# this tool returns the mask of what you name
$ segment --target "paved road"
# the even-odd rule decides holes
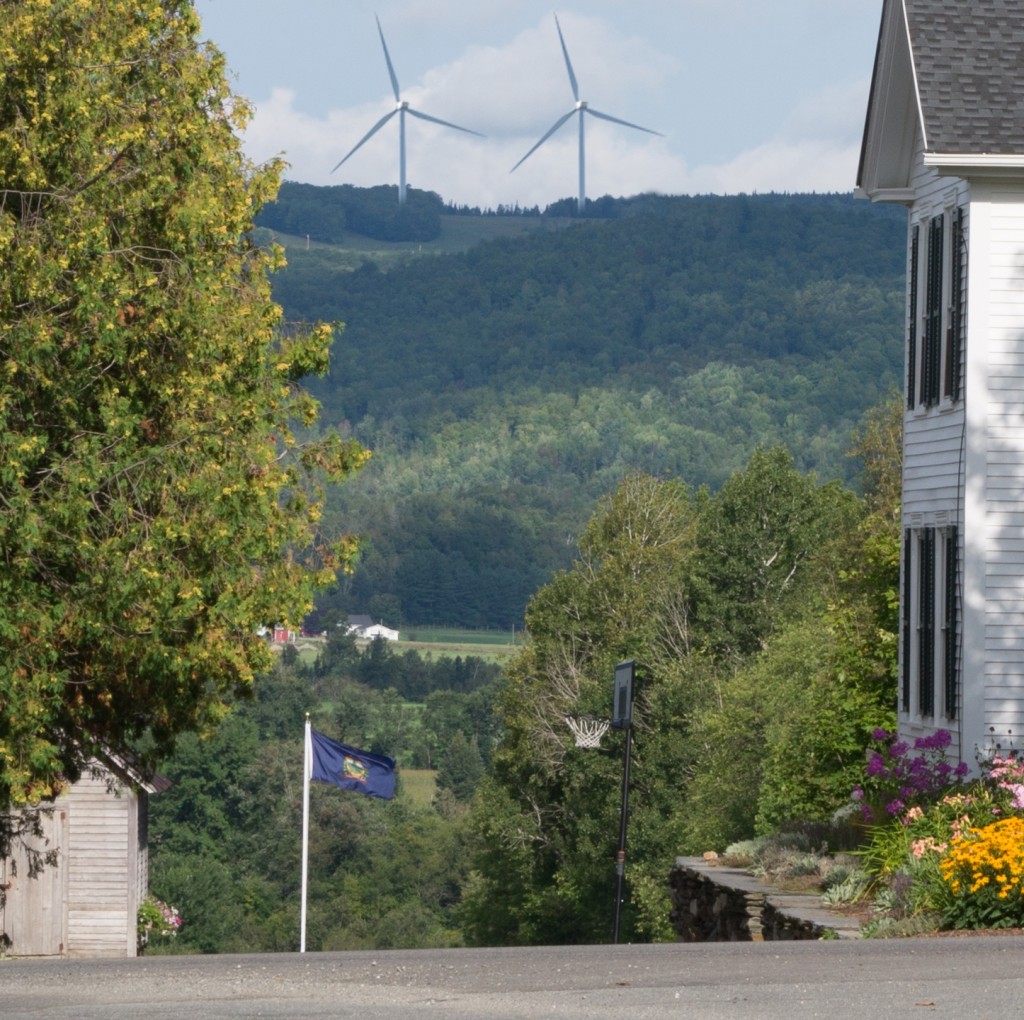
[[[223,1018],[351,1018],[361,1020],[572,1018],[576,1020],[802,1020],[818,1016],[836,1020],[871,1017],[997,1020],[1024,1015],[1024,936],[876,941],[409,951],[151,958],[123,961],[0,961],[0,1017],[4,1020],[216,1020]]]

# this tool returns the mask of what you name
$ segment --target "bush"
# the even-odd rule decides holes
[[[968,773],[968,766],[962,762],[954,766],[945,758],[945,751],[951,742],[951,734],[945,730],[939,730],[927,737],[917,738],[913,745],[916,755],[910,756],[910,745],[897,739],[897,734],[878,728],[872,735],[875,747],[869,756],[864,782],[853,790],[853,798],[860,803],[864,818],[869,822],[900,818],[908,809],[932,804],[938,797],[958,784]]]
[[[137,951],[141,955],[153,939],[161,940],[173,938],[181,927],[182,919],[176,908],[168,905],[152,896],[148,896],[139,904],[137,916]]]
[[[979,828],[972,828],[953,842],[939,864],[939,871],[949,895],[942,912],[944,927],[959,929],[978,928],[1003,928],[1024,926],[1024,818],[1010,817]]]
[[[960,776],[966,770],[941,760],[938,755],[949,743],[943,732],[914,745],[920,754],[911,759],[908,746],[895,741],[891,734],[880,733],[877,738],[881,746],[869,759],[865,784],[857,789],[862,803],[882,805],[882,812],[871,811],[871,804],[865,814],[882,820],[870,828],[867,843],[858,853],[875,882],[875,908],[880,916],[871,933],[891,935],[919,928],[919,924],[949,928],[1001,928],[1024,924],[1024,821],[1017,814],[1024,809],[1024,764],[1014,759],[992,759],[980,780],[961,785]]]

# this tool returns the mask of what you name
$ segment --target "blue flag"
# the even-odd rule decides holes
[[[310,729],[312,751],[311,772],[310,778],[314,781],[331,783],[341,788],[354,790],[363,794],[384,799],[391,799],[394,794],[396,778],[395,771],[396,762],[393,758],[356,749],[340,743]]]

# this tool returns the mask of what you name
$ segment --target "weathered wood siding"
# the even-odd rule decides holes
[[[138,871],[136,858],[138,841],[138,801],[132,789],[122,785],[105,772],[86,772],[72,790],[71,824],[68,851],[68,956],[135,956],[135,920],[138,903]]]
[[[65,953],[65,943],[68,872],[66,861],[69,822],[66,799],[62,798],[51,807],[39,811],[40,836],[28,836],[16,843],[10,859],[0,859],[0,887],[3,903],[0,907],[0,931],[9,941],[9,952],[19,956],[56,956]],[[46,866],[34,876],[30,873],[29,849],[41,854],[56,853],[56,864]]]
[[[148,856],[146,850],[146,791],[102,766],[89,769],[53,804],[52,819],[45,822],[47,849],[59,849],[58,866],[46,868],[38,878],[30,880],[24,852],[0,863],[0,883],[9,884],[6,908],[0,911],[0,930],[12,939],[11,953],[18,956],[49,955],[122,958],[136,955],[136,923],[138,906],[147,889]]]

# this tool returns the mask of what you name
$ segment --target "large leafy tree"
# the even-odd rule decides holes
[[[479,942],[571,942],[606,937],[610,927],[611,871],[618,822],[621,734],[610,733],[603,742],[611,753],[572,749],[563,718],[572,713],[608,716],[614,662],[633,657],[640,667],[635,707],[628,863],[629,904],[623,920],[629,939],[670,938],[665,877],[676,854],[710,848],[698,842],[710,829],[695,824],[690,795],[694,788],[709,794],[719,831],[751,829],[759,811],[767,704],[781,712],[774,748],[794,747],[808,725],[810,699],[801,695],[826,659],[817,631],[789,631],[821,607],[827,579],[837,567],[828,540],[856,527],[860,508],[853,494],[799,473],[784,449],[761,450],[715,494],[688,492],[680,483],[639,476],[628,478],[592,519],[581,543],[579,561],[533,597],[526,617],[531,641],[508,667],[502,703],[504,734],[475,804],[474,822],[481,839],[464,911],[468,940]],[[807,771],[808,761],[781,756],[770,761],[776,793]],[[834,711],[856,738],[863,712]],[[775,657],[757,673],[746,674],[771,651]],[[818,705],[833,709],[835,699],[823,695]],[[834,748],[810,748],[821,759]]]
[[[480,841],[475,861],[477,873],[466,894],[463,915],[467,939],[478,944],[579,942],[606,939],[611,931],[623,753],[621,733],[608,733],[600,751],[576,750],[564,717],[572,714],[609,715],[615,662],[634,657],[643,667],[633,718],[636,728],[628,878],[634,891],[623,923],[630,939],[667,936],[667,902],[653,887],[664,887],[665,861],[679,851],[680,840],[672,813],[678,778],[687,764],[686,719],[697,683],[688,671],[697,665],[681,661],[690,643],[689,579],[704,496],[694,496],[681,483],[633,474],[601,505],[582,537],[577,563],[533,596],[526,618],[531,640],[508,666],[501,708],[504,731],[474,805],[474,821]]]
[[[340,479],[366,457],[359,447],[329,436],[303,446],[290,423],[314,424],[317,405],[294,385],[301,376],[325,368],[330,328],[284,331],[266,277],[279,256],[254,246],[249,234],[253,215],[276,191],[279,166],[253,167],[242,154],[236,133],[249,111],[228,89],[222,54],[198,40],[199,23],[189,0],[14,0],[5,4],[0,48],[0,518],[0,806],[30,803],[55,792],[99,744],[119,750],[142,742],[161,755],[181,732],[202,729],[219,719],[228,700],[247,693],[267,654],[255,632],[259,624],[298,619],[308,609],[314,583],[329,577],[351,551],[346,539],[327,544],[318,537],[319,498],[312,470]]]

